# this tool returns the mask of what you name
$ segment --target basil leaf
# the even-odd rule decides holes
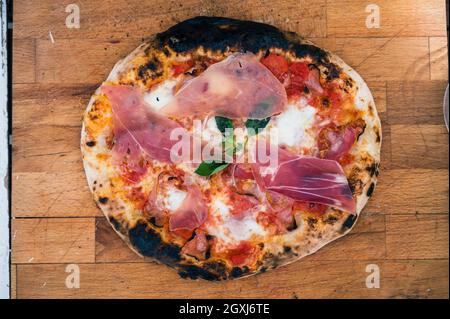
[[[197,174],[201,176],[209,176],[214,174],[226,168],[229,164],[230,163],[217,162],[213,161],[211,162],[203,161],[198,167],[195,172]]]
[[[261,119],[248,119],[245,123],[246,128],[249,129],[248,132],[250,136],[258,134],[258,129],[264,129],[270,121],[271,117],[267,117],[269,118]]]
[[[215,118],[216,124],[218,128],[222,133],[224,135],[227,128],[233,129],[234,128],[232,120],[224,117],[219,116],[215,116]]]

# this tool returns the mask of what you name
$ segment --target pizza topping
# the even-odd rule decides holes
[[[289,66],[287,60],[283,57],[279,55],[272,53],[271,52],[268,56],[261,59],[260,62],[268,68],[278,79],[282,79],[283,75],[289,70]]]
[[[192,68],[194,64],[192,60],[188,60],[190,61],[186,61],[175,63],[172,66],[173,75],[176,76],[187,71],[191,68]]]
[[[188,187],[187,194],[180,206],[174,212],[170,212],[169,223],[169,229],[172,231],[180,229],[189,230],[193,230],[197,228],[203,224],[207,217],[208,211],[200,189],[195,185],[189,185]]]
[[[335,125],[331,125],[322,129],[319,134],[318,144],[320,157],[339,161],[344,160],[359,136],[364,131],[365,123],[362,119],[353,122],[350,124],[343,127],[336,127]]]
[[[175,122],[152,111],[144,101],[141,92],[137,89],[130,86],[119,85],[113,86],[106,85],[102,87],[102,92],[106,94],[112,105],[115,143],[113,149],[113,156],[115,160],[119,165],[126,161],[128,168],[133,169],[140,166],[142,152],[150,158],[166,162],[171,162],[170,153],[171,147],[177,142],[170,139],[170,132],[180,126]]]
[[[241,241],[235,248],[231,248],[228,252],[228,259],[236,266],[250,263],[258,249],[248,241]]]
[[[193,239],[186,243],[184,247],[182,249],[182,253],[194,257],[199,260],[203,260],[206,259],[206,254],[208,250],[209,246],[206,236],[205,232],[201,230],[197,230]]]
[[[257,60],[256,56],[250,53],[238,53],[208,67],[203,73],[186,83],[175,95],[175,100],[160,110],[168,116],[197,116],[216,115],[233,119],[238,118],[264,119],[282,111],[286,103],[286,92],[280,81],[265,67]]]
[[[261,188],[290,197],[295,200],[323,204],[335,207],[351,213],[355,212],[356,208],[347,179],[340,165],[336,161],[316,158],[312,157],[302,157],[291,154],[279,148],[279,165],[274,169],[257,163],[253,165],[253,169],[256,180]]]

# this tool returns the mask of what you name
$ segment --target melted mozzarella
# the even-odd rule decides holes
[[[151,106],[153,110],[157,111],[159,110],[170,102],[171,102],[174,97],[173,90],[177,82],[174,80],[169,80],[164,82],[157,86],[148,93],[144,95],[145,102]]]
[[[293,147],[297,146],[306,147],[311,147],[314,143],[314,139],[309,135],[307,131],[312,125],[315,119],[316,109],[310,106],[300,107],[294,104],[290,104],[285,111],[275,118],[274,119],[273,127],[278,130],[278,143]]]
[[[168,189],[166,196],[164,198],[164,205],[168,210],[173,211],[177,210],[180,207],[187,195],[187,192],[179,190],[179,189],[173,187]]]

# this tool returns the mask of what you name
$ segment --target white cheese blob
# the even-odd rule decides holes
[[[306,131],[314,123],[316,111],[314,107],[309,106],[299,107],[294,104],[290,104],[285,111],[275,118],[274,119],[273,127],[278,130],[278,143],[292,147],[296,146],[307,147],[312,147],[313,140]]]
[[[178,81],[172,80],[168,80],[158,85],[153,89],[149,92],[144,95],[144,100],[153,110],[157,111],[172,101],[174,97],[173,90]]]
[[[187,192],[178,189],[174,187],[170,187],[172,188],[169,188],[165,197],[164,198],[164,206],[170,211],[174,211],[178,209],[180,207],[187,195]]]

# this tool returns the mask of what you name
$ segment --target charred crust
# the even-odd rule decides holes
[[[290,253],[292,250],[293,249],[289,246],[284,246],[283,249],[284,253]]]
[[[162,65],[160,61],[156,58],[155,57],[151,57],[144,65],[139,66],[138,70],[137,71],[138,77],[142,79],[145,79],[149,77],[152,79],[158,78],[159,77],[163,74],[162,69]]]
[[[109,216],[109,221],[116,231],[119,231],[121,227],[121,225],[118,220],[116,220],[113,216]]]
[[[344,232],[349,229],[353,226],[357,218],[357,215],[349,215],[345,221],[344,222],[342,226],[342,227],[341,231]]]
[[[371,197],[373,193],[375,186],[376,185],[372,182],[367,190],[368,191],[366,193],[368,197]]]
[[[87,141],[86,144],[88,147],[94,147],[96,144],[96,142],[94,141]]]
[[[374,129],[374,131],[376,135],[376,142],[379,143],[381,142],[381,136],[379,128],[375,126]]]
[[[250,21],[233,19],[220,17],[212,17],[200,16],[186,20],[175,25],[163,32],[156,35],[156,47],[161,48],[167,47],[178,53],[186,53],[202,47],[206,50],[226,52],[227,51],[247,51],[255,53],[264,52],[268,54],[271,48],[278,48],[283,50],[292,52],[299,58],[310,57],[314,62],[322,65],[328,70],[327,75],[328,80],[338,78],[341,71],[340,67],[331,62],[329,54],[324,50],[314,45],[305,42],[299,37],[295,33],[282,31],[275,27],[267,24]]]
[[[338,217],[337,217],[333,215],[329,215],[331,216],[327,216],[324,220],[325,223],[328,224],[329,224],[333,225],[337,220],[338,222]]]
[[[154,230],[141,222],[139,222],[135,227],[129,230],[129,238],[131,243],[142,255],[155,258],[168,265],[174,265],[175,263],[180,261],[180,252],[181,250],[179,246],[173,244],[169,244],[163,241],[158,233]]]
[[[109,200],[108,197],[99,197],[99,199],[98,199],[101,204],[104,204],[108,203]]]
[[[230,277],[233,278],[237,278],[242,276],[249,272],[249,271],[248,267],[244,266],[243,268],[237,267],[233,267],[233,268],[230,273]]]
[[[228,278],[227,277],[227,269],[226,265],[222,262],[218,261],[214,261],[206,263],[201,267],[192,264],[184,265],[179,265],[179,275],[183,278],[198,279],[202,279],[212,281],[216,281]]]
[[[379,170],[378,164],[374,162],[370,165],[366,167],[366,169],[369,173],[372,178],[374,175],[378,176]]]
[[[317,219],[312,217],[308,217],[307,220],[307,222],[309,226],[311,229],[315,229],[317,223]]]

